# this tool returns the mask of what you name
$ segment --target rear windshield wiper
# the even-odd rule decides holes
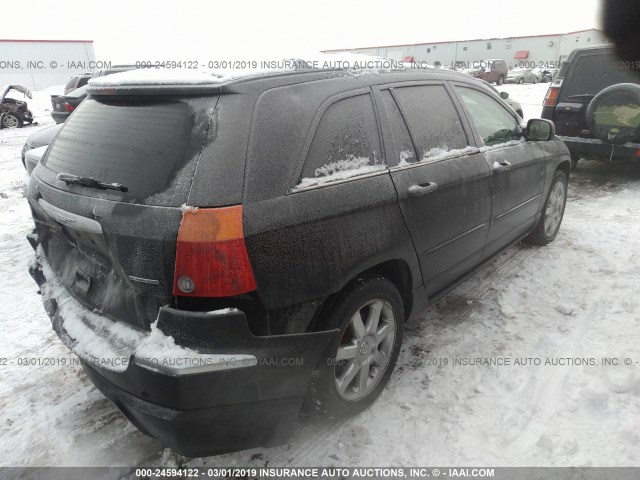
[[[127,192],[128,188],[118,183],[108,183],[102,182],[94,178],[90,177],[83,177],[71,174],[61,172],[57,174],[57,179],[66,183],[73,183],[78,184],[89,187],[104,190],[115,190],[123,192]]]

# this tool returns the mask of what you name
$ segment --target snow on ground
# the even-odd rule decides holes
[[[190,465],[293,466],[438,465],[521,466],[525,465],[640,466],[640,255],[640,164],[581,163],[572,178],[564,223],[555,242],[546,248],[511,247],[478,270],[472,277],[408,325],[399,363],[386,390],[370,409],[344,422],[313,418],[303,421],[287,445],[200,459],[185,459],[138,432],[89,382],[78,365],[69,365],[73,358],[54,334],[26,267],[33,253],[25,238],[32,225],[22,191],[24,172],[18,156],[25,136],[36,129],[0,130],[0,272],[5,280],[0,291],[0,336],[7,365],[0,365],[0,466],[185,464]],[[539,86],[508,86],[518,101],[540,104],[545,90]],[[510,360],[510,365],[453,365],[454,359],[479,363],[475,359]],[[20,365],[31,358],[52,359],[54,365]],[[601,357],[619,357],[622,366],[602,366]],[[546,358],[563,365],[543,365]],[[41,111],[36,119],[49,124]],[[632,359],[631,366],[624,366],[624,358]],[[528,90],[538,89],[538,99]],[[517,358],[527,365],[514,365]]]
[[[539,83],[537,84],[505,84],[495,87],[500,91],[504,91],[509,93],[510,98],[520,103],[522,107],[524,116],[524,120],[528,120],[532,118],[540,118],[542,111],[542,103],[550,83]]]

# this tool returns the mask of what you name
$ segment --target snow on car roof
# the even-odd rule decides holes
[[[345,53],[335,54],[313,54],[308,56],[285,59],[266,63],[264,68],[262,62],[257,62],[257,68],[235,69],[201,70],[166,69],[144,68],[117,73],[89,80],[89,87],[106,87],[152,85],[216,85],[243,78],[304,70],[342,69],[346,72],[354,75],[382,73],[404,68],[403,62],[369,55]]]

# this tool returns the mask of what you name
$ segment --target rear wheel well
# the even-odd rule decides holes
[[[363,272],[359,276],[380,275],[390,280],[397,288],[402,298],[405,316],[405,321],[409,318],[411,314],[413,306],[413,302],[411,274],[408,264],[404,260],[394,259],[379,264]]]
[[[405,321],[410,317],[413,306],[413,300],[411,274],[408,264],[403,260],[399,259],[395,259],[380,263],[358,274],[347,282],[340,290],[327,297],[314,317],[310,330],[314,331],[322,328],[321,321],[323,314],[330,306],[333,303],[334,299],[360,279],[367,278],[378,275],[386,278],[394,284],[400,293],[403,303]]]

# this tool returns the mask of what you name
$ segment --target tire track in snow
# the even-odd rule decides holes
[[[547,422],[557,411],[557,406],[562,404],[562,398],[558,396],[557,392],[561,392],[569,374],[567,370],[557,367],[545,369],[545,375],[541,374],[533,378],[536,384],[534,393],[530,395],[528,403],[531,407],[526,409],[527,414],[521,426],[504,440],[505,445],[509,445],[510,453],[516,453],[518,458],[524,458],[547,431]],[[606,304],[603,300],[607,297],[612,290],[611,286],[605,286],[601,285],[598,291],[591,308],[579,317],[585,318],[572,332],[567,340],[563,343],[563,357],[574,358],[581,357],[580,350],[580,342],[593,322],[604,320]],[[569,346],[574,347],[569,351],[564,351]]]

